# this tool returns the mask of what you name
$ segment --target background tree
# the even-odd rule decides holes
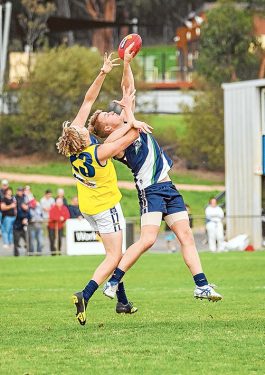
[[[30,54],[34,49],[35,46],[39,46],[42,41],[45,34],[48,30],[46,22],[48,18],[56,9],[54,4],[50,2],[44,4],[37,0],[23,0],[21,1],[23,8],[23,13],[18,15],[18,19],[21,26],[24,31],[26,44],[28,47],[29,58],[28,61],[28,70],[30,70],[31,61],[30,60]]]
[[[194,105],[192,109],[186,107],[186,121],[187,127],[185,135],[179,147],[181,156],[185,158],[187,162],[187,167],[192,169],[201,168],[212,170],[223,170],[224,166],[224,140],[223,117],[223,92],[219,88],[211,88],[203,92],[195,97]]]
[[[56,149],[55,144],[58,137],[61,132],[61,126],[64,120],[72,120],[76,114],[88,88],[99,72],[102,62],[102,58],[98,51],[93,51],[84,47],[76,46],[72,47],[60,47],[38,55],[34,71],[30,74],[28,82],[20,90],[19,95],[20,99],[19,104],[20,114],[15,116],[10,115],[2,118],[2,123],[0,129],[0,147],[4,147],[6,151],[15,149],[17,153],[29,154],[35,152],[42,154],[56,154]],[[122,71],[122,67],[118,67],[107,76],[98,99],[92,111],[98,108],[107,109],[111,100],[121,97],[121,91],[120,84]],[[134,65],[134,72],[136,68]]]
[[[258,60],[255,54],[250,50],[250,46],[256,46],[257,42],[253,32],[253,22],[252,15],[248,10],[235,7],[235,4],[230,1],[228,2],[220,2],[220,5],[207,13],[207,21],[202,26],[200,44],[200,52],[196,71],[214,85],[219,85],[223,82],[229,82],[237,80],[241,80],[257,78],[258,74]]]
[[[181,154],[187,159],[188,163],[191,167],[205,167],[209,169],[215,169],[222,170],[224,167],[224,145],[223,92],[221,86],[222,82],[229,82],[237,80],[245,80],[258,78],[259,64],[259,58],[256,52],[259,47],[258,43],[253,33],[253,16],[252,9],[248,9],[237,6],[236,2],[228,1],[220,1],[219,6],[215,8],[207,13],[207,20],[201,29],[200,52],[197,64],[197,71],[204,81],[203,85],[198,87],[199,93],[195,99],[195,104],[193,108],[186,109],[187,114],[187,132],[184,140],[181,146]]]
[[[110,21],[114,22],[116,19],[116,0],[86,0],[86,8],[88,13],[93,20],[106,21]],[[113,50],[113,28],[105,28],[103,29],[96,29],[93,31],[92,44],[93,46],[97,47],[101,54],[107,51],[109,52]]]

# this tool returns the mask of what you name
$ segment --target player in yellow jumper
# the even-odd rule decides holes
[[[132,104],[135,98],[135,91],[130,94],[123,89],[123,98],[119,103],[123,108],[127,122],[122,129],[118,130],[113,142],[105,144],[98,144],[95,137],[91,136],[85,125],[92,106],[98,95],[106,75],[113,67],[120,64],[113,64],[117,59],[111,60],[111,54],[108,58],[105,53],[103,66],[98,76],[88,90],[77,115],[73,121],[64,123],[62,134],[58,141],[57,146],[59,152],[70,158],[73,175],[77,181],[78,198],[80,211],[93,228],[100,233],[106,252],[106,257],[95,271],[91,279],[82,292],[78,292],[73,295],[73,301],[77,309],[76,316],[81,326],[86,324],[86,309],[88,302],[100,284],[104,282],[117,266],[122,256],[122,230],[125,224],[124,217],[119,202],[121,198],[121,194],[118,188],[116,173],[112,162],[110,158],[116,155],[137,139],[140,131],[151,132],[148,125],[135,119],[131,110]],[[120,302],[118,297],[117,312],[132,313],[138,311],[127,299],[122,282],[120,288]],[[134,131],[129,132],[133,127]]]

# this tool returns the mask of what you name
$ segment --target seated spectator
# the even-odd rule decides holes
[[[28,244],[28,230],[27,230],[30,217],[29,208],[27,204],[25,202],[24,190],[21,186],[17,190],[16,198],[17,202],[17,215],[13,225],[14,247],[14,256],[19,256],[19,250],[20,240],[23,239],[25,247],[27,252],[29,247]]]
[[[36,254],[40,256],[43,248],[44,237],[43,239],[43,212],[39,202],[35,199],[34,199],[29,202],[30,219],[29,226],[29,255],[33,255],[35,252],[35,248],[37,252]]]
[[[63,199],[63,203],[66,207],[68,205],[67,198],[66,200],[64,193],[65,195],[64,189],[60,188],[57,190],[57,197],[55,198],[61,198]]]
[[[43,213],[43,220],[48,222],[49,216],[49,212],[51,208],[55,203],[55,199],[52,197],[52,193],[51,190],[46,190],[46,191],[43,197],[41,198],[40,203]]]
[[[80,211],[78,203],[78,197],[76,196],[74,197],[73,197],[71,201],[71,205],[68,205],[68,209],[70,214],[70,218],[75,218],[82,219],[84,218],[81,212]]]
[[[3,248],[8,249],[13,243],[13,225],[16,218],[16,211],[17,205],[16,200],[13,194],[12,188],[8,187],[5,192],[3,197],[1,201],[2,221],[2,232],[3,244]]]
[[[57,198],[54,206],[51,207],[50,211],[50,215],[48,225],[49,238],[50,242],[50,247],[51,255],[61,254],[61,249],[63,230],[64,225],[66,220],[70,218],[69,210],[68,209],[63,203],[63,199],[61,198]]]

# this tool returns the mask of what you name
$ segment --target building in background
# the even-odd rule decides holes
[[[254,80],[223,84],[224,94],[225,124],[225,160],[226,182],[226,231],[228,240],[240,234],[247,234],[250,238],[251,242],[255,248],[261,248],[265,235],[262,231],[262,218],[265,207],[265,98],[265,79]]]

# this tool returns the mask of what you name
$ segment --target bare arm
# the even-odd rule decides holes
[[[110,143],[115,141],[119,139],[125,135],[132,127],[129,123],[125,124],[120,128],[114,131],[105,139],[104,143]]]
[[[130,88],[131,93],[135,88],[134,78],[130,64],[130,63],[132,60],[134,53],[132,52],[131,54],[131,49],[133,45],[132,43],[125,51],[124,58],[123,77],[122,75],[121,87],[125,87],[126,89]]]
[[[2,211],[6,211],[13,208],[16,208],[16,203],[14,202],[8,205],[6,203],[2,202],[1,205],[1,209]]]
[[[119,65],[114,63],[117,59],[111,60],[111,53],[108,57],[105,52],[104,59],[104,63],[102,68],[100,72],[92,84],[89,88],[85,95],[84,100],[75,118],[71,124],[80,127],[84,127],[91,110],[91,108],[98,96],[106,75],[111,71],[113,67]]]
[[[129,90],[130,93],[134,91],[135,89],[135,85],[133,73],[130,64],[134,56],[134,52],[130,52],[134,44],[133,42],[125,51],[124,56],[123,77],[122,75],[121,88],[125,87],[126,90]],[[135,107],[135,99],[132,103],[131,108],[134,113]],[[124,118],[126,118],[126,114],[123,110],[120,115]]]
[[[104,143],[108,143],[113,142],[121,138],[122,137],[133,127],[146,133],[151,133],[151,131],[152,127],[151,127],[145,123],[140,121],[137,121],[134,117],[131,107],[135,97],[135,91],[134,89],[131,93],[129,88],[126,89],[124,85],[123,88],[123,97],[121,101],[113,101],[123,107],[128,123],[124,125],[120,128],[113,132],[108,136],[104,142]]]
[[[98,147],[97,155],[98,159],[101,163],[105,163],[108,159],[115,156],[120,153],[139,137],[139,130],[133,128],[128,132],[121,138],[113,142],[109,143],[105,143],[103,144]]]

